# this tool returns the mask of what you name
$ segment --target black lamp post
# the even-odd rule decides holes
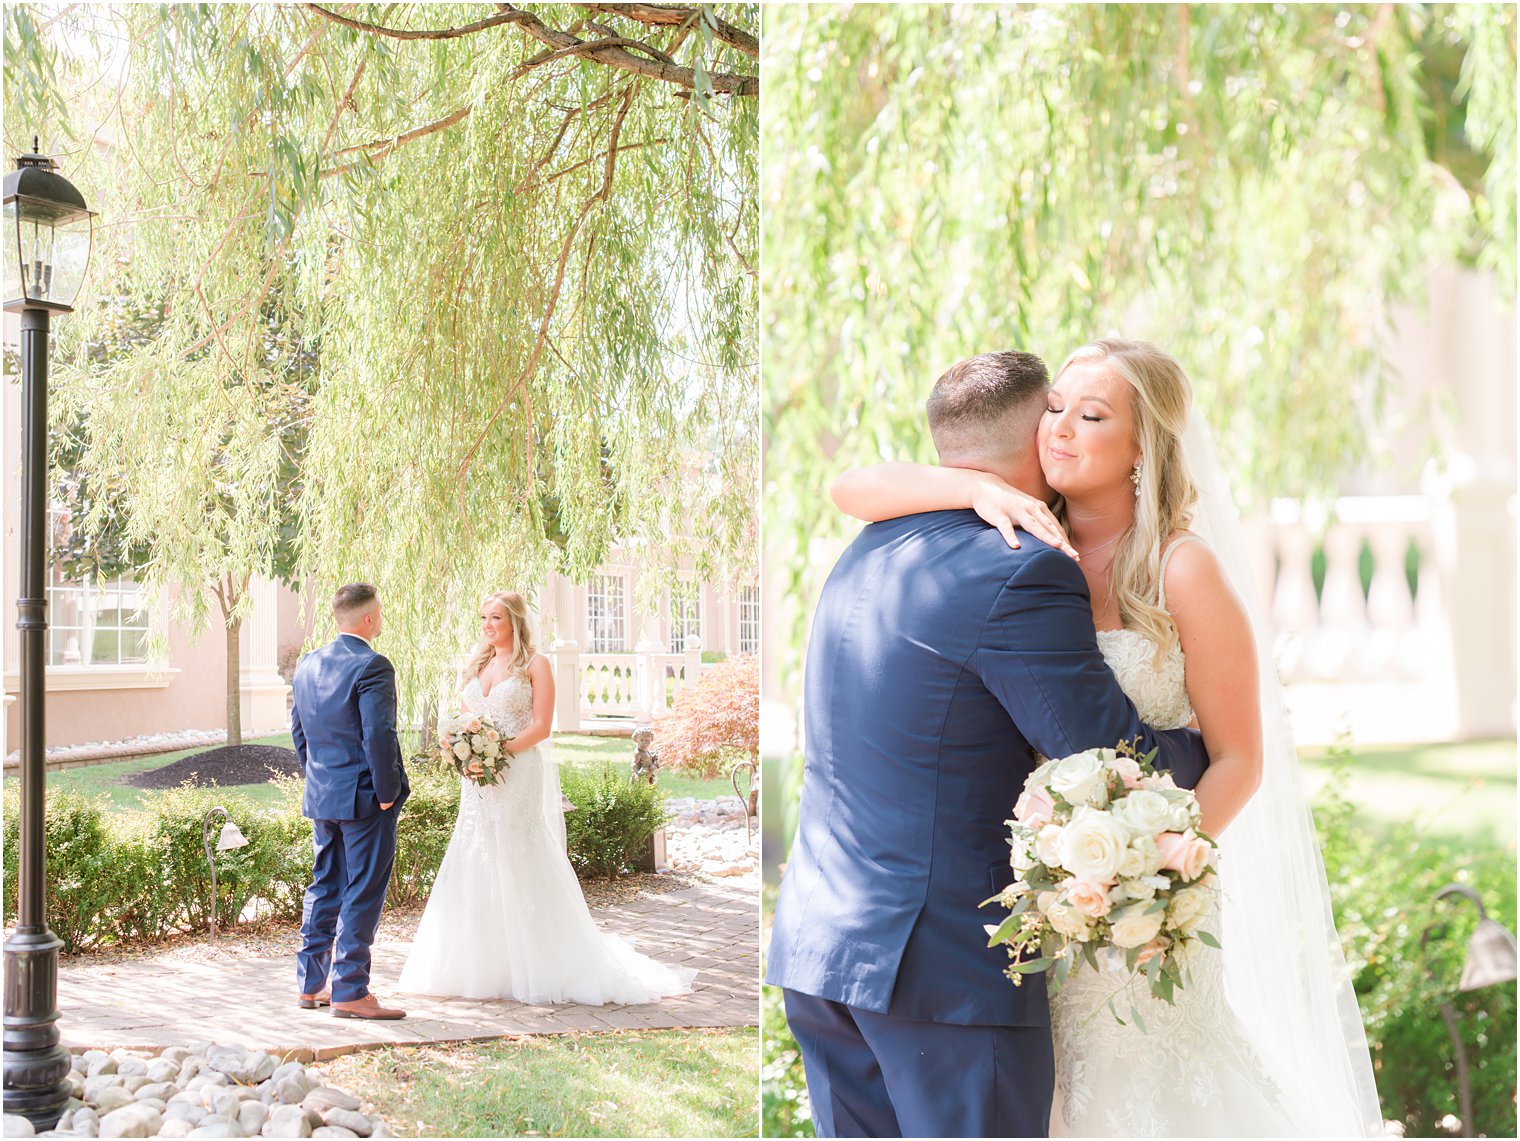
[[[69,1053],[59,1045],[56,1004],[58,952],[62,944],[47,926],[45,911],[45,858],[44,675],[48,504],[47,453],[47,387],[50,315],[70,313],[91,256],[93,214],[76,188],[56,172],[52,160],[35,152],[21,156],[3,181],[4,311],[20,313],[23,405],[21,568],[17,626],[20,632],[21,799],[18,924],[4,948],[3,1104],[5,1113],[26,1116],[39,1131],[53,1127],[68,1100]]]
[[[1468,899],[1478,907],[1479,922],[1468,942],[1467,953],[1458,989],[1464,992],[1515,980],[1517,976],[1516,941],[1514,935],[1496,921],[1489,918],[1480,897],[1471,889],[1459,884],[1447,884],[1434,896],[1437,902],[1452,896]],[[1453,1047],[1458,1088],[1461,1136],[1474,1137],[1473,1107],[1467,1054],[1460,1034],[1453,1002],[1446,1000],[1439,1008]],[[1422,951],[1431,938],[1443,936],[1446,932],[1444,925],[1432,924],[1421,934]],[[1427,959],[1427,971],[1434,981],[1435,973]]]

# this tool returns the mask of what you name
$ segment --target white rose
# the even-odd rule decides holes
[[[1064,829],[1058,845],[1061,865],[1079,878],[1097,884],[1112,884],[1129,840],[1127,831],[1106,812],[1084,807],[1076,810],[1072,820]]]
[[[1156,889],[1149,877],[1143,876],[1122,880],[1116,889],[1126,899],[1134,901],[1148,901],[1154,898]]]
[[[1196,887],[1187,887],[1179,890],[1173,894],[1166,913],[1169,926],[1191,936],[1200,923],[1211,911],[1213,900],[1213,892]]]
[[[1160,910],[1147,915],[1149,904],[1135,903],[1110,913],[1110,937],[1113,944],[1121,949],[1139,947],[1149,942],[1159,933],[1164,916]]]
[[[1168,827],[1162,831],[1185,831],[1193,825],[1193,802],[1180,802],[1169,805],[1169,814]]]
[[[484,752],[487,757],[496,758],[500,756],[500,745],[494,741],[487,741]]]
[[[1162,856],[1154,837],[1144,836],[1133,839],[1128,847],[1130,851],[1139,853],[1141,857],[1141,871],[1137,874],[1152,876],[1156,874],[1160,868],[1162,861]]]
[[[1047,918],[1052,928],[1058,933],[1074,939],[1084,940],[1091,936],[1090,922],[1068,902],[1063,901],[1054,905],[1047,914]]]
[[[1064,828],[1059,824],[1046,824],[1036,835],[1034,845],[1035,853],[1039,861],[1049,867],[1061,867],[1060,842]]]
[[[482,756],[485,752],[485,745],[486,743],[482,737],[475,737],[471,743],[471,748],[474,753]]]
[[[1137,789],[1114,802],[1111,811],[1113,816],[1126,826],[1135,837],[1153,836],[1169,829],[1173,814],[1173,807],[1160,792]]]
[[[1097,791],[1102,791],[1106,797],[1107,770],[1097,750],[1075,754],[1059,761],[1049,775],[1050,787],[1072,805],[1083,805]]]
[[[453,753],[461,761],[468,760],[472,754],[468,742],[460,740],[453,747]]]

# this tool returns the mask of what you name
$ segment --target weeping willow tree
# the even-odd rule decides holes
[[[207,617],[209,584],[220,584],[228,629],[248,610],[247,578],[273,574],[281,530],[296,529],[297,570],[319,596],[352,578],[376,582],[386,605],[386,649],[413,700],[424,701],[438,665],[468,640],[476,599],[490,589],[530,586],[550,570],[583,577],[618,540],[660,567],[693,558],[702,575],[753,569],[757,472],[757,12],[744,5],[304,5],[6,7],[7,141],[14,147],[41,122],[68,128],[63,167],[101,214],[91,290],[61,332],[57,416],[87,425],[81,463],[95,482],[118,489],[130,540],[147,545],[146,582],[177,585],[188,617]],[[107,366],[89,351],[121,297],[167,298],[159,335]],[[279,341],[316,364],[294,370]]]
[[[1389,302],[1418,294],[1431,260],[1456,257],[1493,269],[1513,296],[1515,232],[1515,18],[1512,6],[1295,5],[1025,5],[995,7],[883,6],[765,10],[766,143],[763,158],[767,569],[784,578],[780,677],[796,679],[811,594],[838,541],[854,526],[826,504],[827,482],[846,466],[888,459],[933,460],[922,404],[937,374],[972,353],[1018,346],[1057,364],[1073,347],[1114,331],[1159,341],[1184,363],[1245,496],[1323,490],[1360,455],[1384,387],[1377,337]]]

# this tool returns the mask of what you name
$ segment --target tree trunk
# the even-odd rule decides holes
[[[226,705],[227,745],[239,746],[243,743],[241,715],[240,637],[242,618],[237,613],[238,603],[247,590],[252,575],[245,575],[239,585],[230,574],[224,579],[218,579],[212,588],[221,609],[226,631]]]
[[[242,622],[241,618],[234,618],[226,625],[226,698],[227,744],[233,746],[242,745],[240,665],[240,633]]]

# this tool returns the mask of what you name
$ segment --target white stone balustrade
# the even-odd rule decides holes
[[[1273,620],[1275,657],[1292,705],[1295,693],[1340,689],[1353,733],[1377,732],[1380,710],[1396,714],[1384,728],[1390,739],[1433,739],[1510,734],[1514,727],[1513,596],[1503,586],[1514,581],[1514,519],[1502,496],[1423,495],[1341,497],[1321,511],[1292,500],[1274,500],[1269,517],[1246,524],[1258,599]],[[1313,565],[1316,549],[1323,551],[1324,571],[1321,590],[1315,591]],[[1417,558],[1412,591],[1408,568],[1411,547]],[[1361,563],[1370,555],[1371,571],[1364,587]]]
[[[556,731],[564,732],[593,727],[598,723],[647,723],[668,714],[680,693],[699,678],[703,669],[699,640],[691,638],[682,652],[667,652],[661,644],[645,640],[631,653],[583,653],[575,641],[556,641],[553,652],[556,681]]]

